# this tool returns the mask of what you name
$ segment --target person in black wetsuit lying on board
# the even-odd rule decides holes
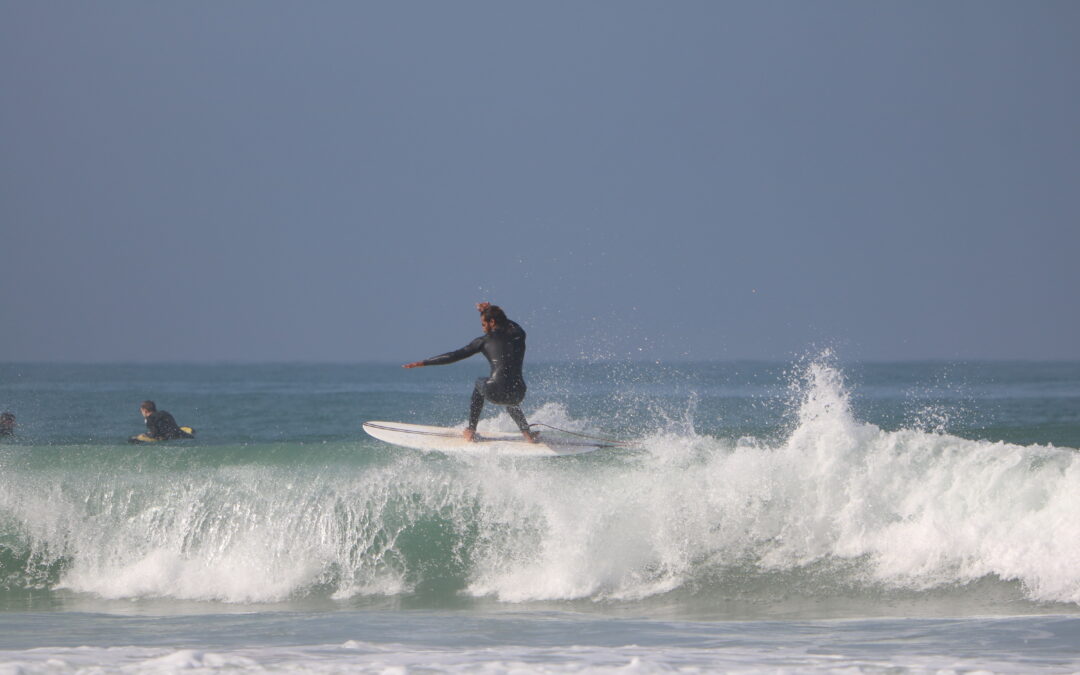
[[[522,373],[522,369],[526,346],[526,332],[516,323],[508,319],[501,308],[485,301],[476,305],[481,314],[481,324],[484,334],[460,349],[427,359],[406,364],[404,368],[410,368],[454,363],[481,352],[489,361],[491,370],[489,377],[476,379],[470,406],[468,427],[463,432],[464,438],[469,441],[474,440],[476,429],[485,401],[504,406],[526,439],[531,442],[537,442],[537,434],[532,432],[519,405],[525,397],[526,385]]]
[[[14,414],[10,412],[3,412],[0,416],[0,437],[7,436],[14,436],[16,425],[16,419]]]
[[[157,411],[155,401],[147,400],[140,405],[140,409],[147,427],[146,436],[151,440],[163,440],[186,439],[193,438],[192,434],[187,432],[180,428],[171,414],[164,410]]]

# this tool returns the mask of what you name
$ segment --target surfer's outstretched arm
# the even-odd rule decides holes
[[[484,344],[484,337],[482,336],[475,339],[467,345],[457,350],[436,356],[420,361],[404,364],[403,368],[411,368],[427,366],[451,364],[469,357],[480,352]]]

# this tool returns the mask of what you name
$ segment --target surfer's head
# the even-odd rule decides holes
[[[504,312],[499,306],[487,304],[480,310],[481,314],[481,324],[485,332],[489,332],[505,326],[508,320]]]
[[[156,404],[151,400],[145,400],[140,404],[140,409],[144,417],[148,416],[156,411]]]

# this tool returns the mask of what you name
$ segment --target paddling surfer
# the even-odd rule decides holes
[[[522,369],[526,346],[526,333],[517,323],[508,319],[501,308],[485,301],[476,305],[481,315],[481,324],[484,334],[460,349],[420,361],[404,364],[404,368],[451,364],[481,352],[486,357],[491,367],[490,376],[476,380],[470,406],[468,427],[463,431],[464,439],[474,441],[476,429],[485,401],[505,407],[525,438],[531,442],[537,442],[537,435],[529,429],[529,425],[519,405],[525,397],[526,386],[522,373]]]
[[[146,424],[147,429],[146,436],[151,440],[163,440],[186,439],[193,438],[192,434],[179,427],[172,415],[166,411],[157,409],[154,401],[146,400],[140,406],[140,411]]]
[[[10,412],[3,412],[0,416],[0,437],[7,436],[14,436],[16,425],[16,418],[14,414]]]

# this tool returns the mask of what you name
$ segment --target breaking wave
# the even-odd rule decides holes
[[[814,362],[797,373],[788,431],[776,437],[723,438],[696,433],[691,418],[637,437],[633,447],[574,458],[517,460],[465,459],[394,450],[370,440],[317,445],[279,444],[195,448],[167,457],[150,449],[113,446],[12,447],[0,456],[0,588],[65,590],[108,598],[154,597],[246,603],[322,597],[336,600],[426,594],[489,598],[508,603],[575,600],[618,602],[677,595],[741,597],[782,593],[841,594],[930,593],[987,580],[1010,584],[1029,602],[1080,603],[1080,473],[1075,449],[970,440],[923,428],[883,429],[855,418],[841,369],[827,362]],[[535,421],[588,432],[590,423],[549,402],[530,416]]]

